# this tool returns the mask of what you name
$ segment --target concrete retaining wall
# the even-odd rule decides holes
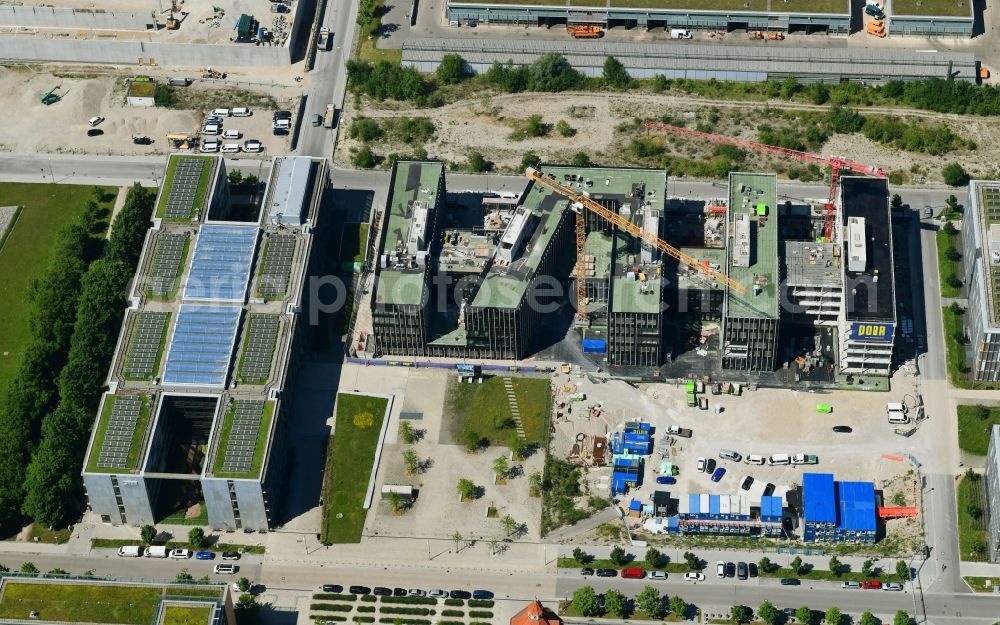
[[[159,66],[179,65],[190,66],[281,66],[290,64],[290,48],[228,44],[202,44],[126,41],[51,39],[6,36],[0,38],[0,59],[23,61],[48,61],[86,63],[99,63],[136,65],[140,59],[147,63],[153,58]]]
[[[97,29],[106,30],[133,30],[144,31],[153,26],[152,13],[114,12],[80,10],[69,8],[22,6],[0,6],[0,25],[9,26],[47,28]]]

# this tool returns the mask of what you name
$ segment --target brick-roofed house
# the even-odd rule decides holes
[[[539,601],[535,600],[522,610],[515,615],[510,620],[510,625],[561,625],[561,619],[553,612],[542,605]]]

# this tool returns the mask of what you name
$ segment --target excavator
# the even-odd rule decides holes
[[[569,25],[566,32],[575,38],[582,39],[598,38],[602,36],[602,30],[600,26],[594,25]]]

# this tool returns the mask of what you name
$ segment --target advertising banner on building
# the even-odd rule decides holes
[[[853,322],[851,326],[850,336],[851,340],[859,341],[887,343],[892,342],[894,329],[894,325],[890,323],[875,323]]]

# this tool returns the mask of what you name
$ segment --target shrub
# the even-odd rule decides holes
[[[442,620],[437,622],[440,625],[465,625],[463,621]]]
[[[353,616],[351,621],[358,623],[374,623],[376,619],[374,617],[366,616]]]
[[[951,163],[944,167],[942,171],[944,182],[950,186],[958,187],[967,185],[970,179],[970,176],[959,163]]]
[[[469,616],[472,618],[485,618],[489,619],[493,618],[493,613],[489,611],[470,611]]]
[[[436,611],[426,608],[414,608],[385,606],[380,606],[378,612],[385,614],[397,614],[421,616],[433,615]]]
[[[382,618],[378,620],[381,623],[388,623],[396,625],[431,625],[431,621],[424,619],[413,619],[391,618]]]
[[[310,609],[316,611],[343,612],[350,612],[353,606],[336,604],[320,603],[311,604]]]
[[[363,613],[373,613],[377,610],[375,606],[363,605],[359,605],[361,606],[357,606],[357,611]]]
[[[373,168],[376,164],[376,158],[369,146],[364,145],[353,158],[353,163],[356,167],[363,168]]]
[[[484,600],[470,599],[468,602],[469,607],[493,608],[494,604],[494,600]]]
[[[382,598],[382,603],[401,604],[432,605],[437,605],[437,599],[432,597],[401,597],[387,596]]]
[[[349,594],[323,593],[317,593],[313,595],[313,599],[335,601],[348,601],[353,602],[357,600],[357,596]]]
[[[444,604],[447,606],[464,606],[465,604],[464,600],[460,599],[454,599],[448,598],[450,599],[445,599]]]
[[[365,142],[375,141],[381,138],[384,134],[382,128],[377,121],[363,116],[353,120],[349,129],[349,137]]]
[[[364,595],[362,596],[361,597],[361,601],[366,602],[377,602],[379,598],[371,595]]]
[[[458,610],[450,610],[446,609],[441,611],[441,616],[454,617],[464,617],[464,611]]]
[[[454,84],[462,81],[465,76],[465,60],[459,55],[454,53],[450,53],[444,55],[436,71],[436,75],[439,81],[444,84]]]

